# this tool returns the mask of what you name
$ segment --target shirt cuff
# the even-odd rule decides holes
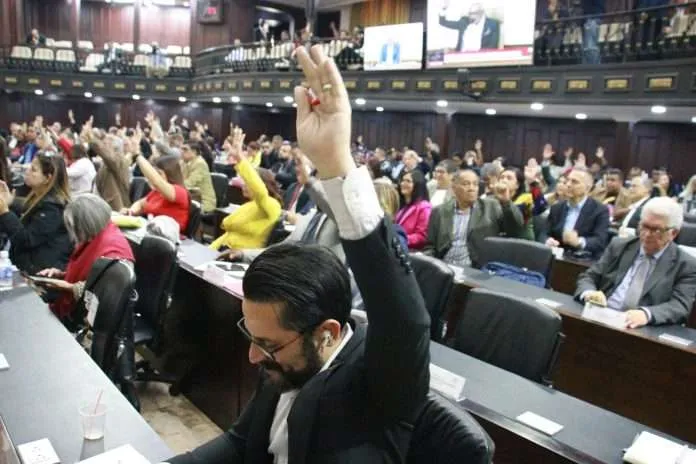
[[[579,299],[583,302],[585,302],[585,297],[586,299],[587,294],[592,292],[592,290],[586,290],[580,294],[580,298]]]
[[[579,249],[584,250],[586,247],[586,240],[584,237],[580,237],[579,240]]]
[[[344,178],[335,178],[322,181],[327,195],[327,199],[335,217],[341,238],[348,240],[358,240],[364,238],[377,228],[384,215],[383,211],[379,203],[373,184],[366,167],[362,166],[351,170]]]
[[[641,307],[637,309],[639,309],[646,313],[648,319],[648,323],[649,325],[652,321],[652,315],[650,310],[646,307]]]

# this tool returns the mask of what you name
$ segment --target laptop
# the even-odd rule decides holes
[[[21,463],[13,442],[7,429],[2,416],[0,416],[0,464],[21,464]]]

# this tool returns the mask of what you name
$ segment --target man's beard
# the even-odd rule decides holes
[[[302,340],[302,354],[306,362],[306,366],[300,370],[296,370],[291,368],[285,368],[278,363],[269,359],[260,363],[261,367],[268,372],[272,371],[281,376],[279,380],[271,379],[272,382],[283,392],[301,388],[307,382],[317,373],[318,373],[323,365],[322,361],[310,335]]]

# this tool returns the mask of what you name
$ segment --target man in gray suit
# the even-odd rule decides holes
[[[523,218],[518,208],[512,204],[511,197],[513,193],[505,182],[499,182],[495,187],[495,198],[479,199],[479,177],[473,170],[460,170],[454,176],[452,186],[454,197],[433,210],[430,219],[426,252],[452,265],[480,267],[478,259],[483,241],[486,237],[505,235],[511,237],[520,237],[523,231]]]
[[[682,323],[687,319],[696,295],[696,260],[681,250],[673,241],[677,236],[683,222],[683,214],[678,204],[668,197],[657,197],[649,200],[643,207],[638,228],[639,238],[614,239],[605,251],[600,260],[579,276],[575,297],[582,302],[589,302],[626,312],[626,327],[635,328],[649,324],[653,325]]]

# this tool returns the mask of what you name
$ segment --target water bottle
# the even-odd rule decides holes
[[[0,288],[9,288],[13,287],[13,266],[10,260],[8,251],[4,250],[0,252]]]

